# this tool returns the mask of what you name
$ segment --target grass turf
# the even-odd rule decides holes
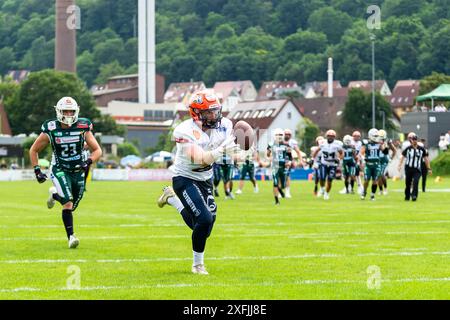
[[[35,182],[0,182],[0,299],[450,299],[450,211],[449,178],[437,184],[430,178],[428,188],[447,192],[420,193],[417,203],[403,201],[403,193],[394,191],[403,189],[403,182],[389,182],[390,192],[388,196],[377,196],[375,201],[361,201],[357,195],[341,195],[342,181],[336,181],[329,201],[312,197],[312,182],[294,182],[291,188],[292,199],[282,199],[280,206],[274,207],[270,182],[260,182],[260,194],[254,194],[248,181],[242,194],[234,200],[223,200],[223,190],[217,200],[218,210],[216,225],[207,243],[205,260],[210,276],[193,275],[190,271],[192,261],[191,232],[184,224],[181,217],[172,207],[158,208],[155,203],[165,182],[90,182],[86,194],[74,216],[75,230],[81,245],[75,250],[68,250],[59,204],[49,211],[45,205],[49,183],[39,185]],[[79,270],[81,288],[73,289],[74,274]]]

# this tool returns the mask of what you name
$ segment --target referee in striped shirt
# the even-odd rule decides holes
[[[412,198],[412,201],[416,201],[418,194],[418,188],[419,180],[422,175],[422,161],[426,162],[424,170],[427,170],[430,174],[432,173],[426,149],[418,144],[417,137],[415,133],[412,132],[408,134],[408,139],[411,144],[403,150],[402,154],[398,168],[400,172],[403,163],[405,160],[405,184],[406,182],[405,191],[405,200],[408,201]],[[411,191],[411,183],[412,185],[412,194]]]

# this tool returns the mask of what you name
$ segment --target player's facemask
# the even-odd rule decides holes
[[[78,121],[79,108],[77,107],[65,108],[56,106],[55,108],[57,116],[58,121],[67,125],[71,126]],[[68,115],[64,114],[64,111],[74,111],[73,115]]]
[[[334,141],[334,137],[327,137],[327,141],[328,143],[332,143]]]
[[[220,106],[216,107],[210,108],[206,110],[195,109],[195,111],[198,115],[203,127],[211,129],[214,129],[219,127],[222,118],[221,109],[223,109]]]

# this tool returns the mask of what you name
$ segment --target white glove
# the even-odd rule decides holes
[[[223,155],[223,154],[232,155],[236,154],[240,150],[239,145],[238,145],[234,142],[235,138],[234,135],[231,135],[225,139],[220,146],[210,152],[215,161],[219,160]]]

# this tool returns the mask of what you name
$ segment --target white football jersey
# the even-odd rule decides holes
[[[290,146],[293,150],[296,147],[298,147],[298,143],[295,139],[291,138],[291,140],[290,138],[288,142],[289,148]]]
[[[319,162],[320,164],[321,155],[321,151],[319,150],[319,151],[315,157],[313,159],[313,168],[318,168]],[[315,146],[311,147],[311,157],[317,149],[321,149],[318,147],[320,146]]]
[[[352,145],[353,145],[355,149],[357,154],[359,154],[360,151],[362,146],[362,142],[361,140],[357,141],[354,141],[352,138]]]
[[[201,164],[192,163],[190,158],[183,152],[183,145],[192,143],[200,146],[203,150],[208,151],[212,150],[218,147],[226,138],[232,134],[232,122],[226,118],[222,118],[219,128],[213,129],[209,129],[211,133],[210,136],[205,132],[191,119],[185,120],[176,127],[173,133],[173,137],[176,142],[177,149],[174,164],[171,168],[175,176],[181,176],[200,181],[205,181],[211,178],[213,174],[212,166],[210,165],[206,166]]]
[[[327,143],[329,142],[327,141],[323,144],[320,146],[321,156],[321,164],[331,166],[337,166],[339,163],[339,152],[343,150],[342,144],[339,140],[335,140],[331,143]]]

